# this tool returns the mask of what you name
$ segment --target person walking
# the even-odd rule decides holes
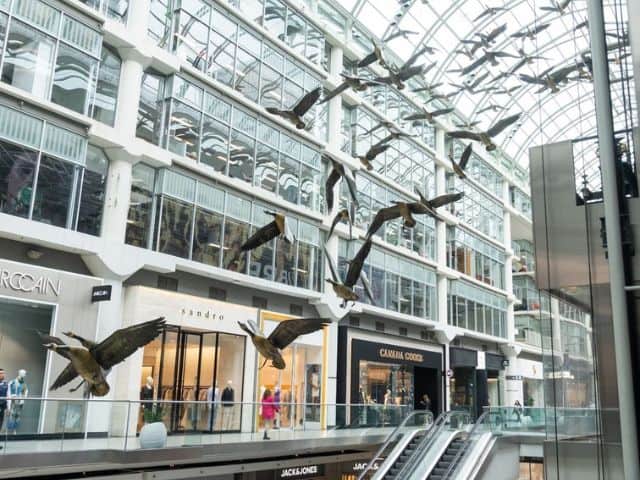
[[[521,403],[520,403],[518,399],[516,399],[514,404],[513,413],[516,417],[516,421],[519,422],[521,421],[521,417],[523,413],[523,408]]]
[[[261,404],[262,416],[264,424],[264,433],[263,440],[271,440],[267,433],[272,426],[273,421],[276,412],[276,408],[271,390],[267,387],[263,395]]]
[[[3,426],[5,413],[7,406],[8,387],[8,383],[5,378],[5,373],[4,369],[0,368],[0,432]],[[0,446],[0,450],[4,447]]]

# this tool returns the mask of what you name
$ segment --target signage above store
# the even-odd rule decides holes
[[[48,295],[57,297],[60,295],[61,285],[60,280],[54,280],[45,276],[33,275],[28,273],[18,272],[13,272],[6,269],[0,269],[0,288],[9,289],[15,291],[29,293],[35,293],[43,295]]]
[[[364,471],[368,465],[368,461],[356,461],[354,462],[344,462],[341,470],[343,474],[344,473],[360,473]],[[378,470],[380,466],[384,461],[384,457],[378,457],[374,462],[371,467],[370,471],[374,472]]]
[[[91,300],[92,303],[98,302],[107,301],[111,300],[112,290],[112,285],[102,285],[93,287],[92,291]]]
[[[390,348],[381,348],[378,353],[381,358],[385,358],[390,359],[411,362],[422,363],[424,360],[423,355],[420,353],[408,351],[399,350]]]
[[[313,464],[315,465],[310,465],[284,468],[276,472],[276,479],[285,479],[289,480],[294,479],[302,479],[311,478],[324,475],[324,465],[317,465]]]
[[[182,317],[186,317],[199,318],[210,320],[224,320],[224,314],[216,311],[210,308],[201,309],[187,308],[180,308],[180,313]]]

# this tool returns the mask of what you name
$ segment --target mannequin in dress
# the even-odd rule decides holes
[[[232,429],[233,425],[233,420],[235,407],[234,402],[234,390],[232,387],[232,380],[228,380],[226,386],[222,392],[221,396],[222,408],[222,414],[223,412],[222,421],[222,429],[226,431]]]
[[[154,382],[152,377],[148,376],[146,379],[146,384],[141,388],[140,395],[140,400],[143,401],[148,401],[143,403],[142,406],[143,410],[151,410],[153,406],[149,401],[154,399]]]
[[[209,430],[216,430],[216,421],[218,410],[218,405],[220,398],[220,391],[216,383],[215,387],[212,386],[208,388],[207,393],[208,418],[207,423]]]
[[[8,407],[10,412],[7,424],[7,432],[10,433],[16,434],[20,423],[21,415],[24,404],[24,400],[28,395],[28,386],[25,379],[27,373],[25,369],[20,369],[16,378],[9,383],[8,392]]]

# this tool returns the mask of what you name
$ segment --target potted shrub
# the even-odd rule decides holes
[[[144,409],[143,413],[144,425],[141,430],[139,438],[141,448],[145,449],[154,448],[162,448],[166,446],[167,436],[167,431],[163,419],[163,412],[162,408],[158,406],[153,406],[155,407]]]

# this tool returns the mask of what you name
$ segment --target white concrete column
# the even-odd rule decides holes
[[[120,243],[124,243],[127,223],[132,177],[132,163],[120,154],[111,155],[106,186],[106,191],[101,233],[103,238]]]
[[[102,225],[102,236],[106,239],[120,243],[124,242],[129,204],[132,174],[132,164],[138,160],[128,153],[135,139],[142,78],[146,62],[145,58],[138,53],[131,49],[119,49],[123,59],[121,72],[116,115],[116,124],[121,143],[125,148],[109,149],[105,150],[110,160],[106,189],[106,197]]]
[[[446,158],[445,139],[445,131],[440,128],[436,128],[435,133],[435,148],[438,154],[442,157]]]
[[[342,111],[342,96],[338,95],[329,101],[328,114],[328,140],[330,148],[337,151],[341,150],[343,139],[341,133]],[[330,63],[329,67],[332,76],[339,77],[343,67],[343,51],[340,47],[331,48]]]

